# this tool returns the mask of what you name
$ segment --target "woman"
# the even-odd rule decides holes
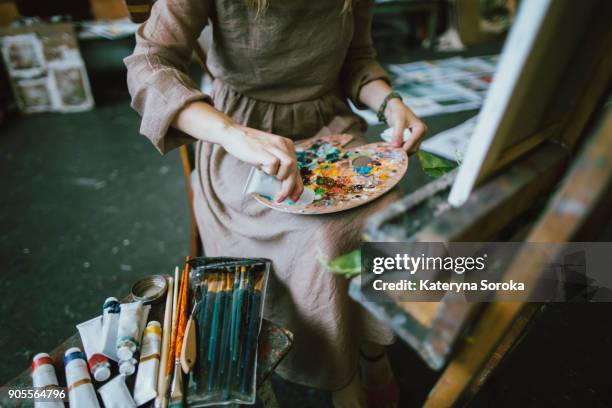
[[[347,97],[358,107],[375,109],[395,129],[394,144],[414,151],[427,128],[391,90],[388,77],[376,61],[370,33],[373,0],[157,0],[148,21],[139,28],[134,54],[125,59],[133,107],[143,116],[140,130],[163,153],[186,142],[196,141],[197,178],[194,184],[194,207],[207,256],[269,257],[273,262],[274,273],[269,282],[265,317],[294,332],[295,345],[276,372],[291,381],[332,391],[335,407],[366,407],[362,386],[372,406],[392,406],[397,403],[396,387],[383,347],[393,340],[392,332],[348,298],[346,281],[325,271],[316,259],[321,255],[330,259],[359,246],[362,219],[389,201],[389,196],[361,208],[328,216],[299,216],[273,211],[241,193],[251,166],[257,166],[282,181],[282,191],[275,199],[298,198],[303,189],[295,158],[293,141],[317,135],[350,133],[363,143],[364,124],[347,105]],[[212,26],[212,42],[207,65],[215,78],[213,95],[204,95],[185,73],[194,43],[207,23]],[[402,143],[403,130],[409,128],[413,133],[409,141]]]

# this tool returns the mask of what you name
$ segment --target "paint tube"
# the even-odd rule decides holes
[[[48,353],[39,353],[33,358],[32,367],[32,379],[33,387],[48,390],[59,387],[58,381],[53,364],[53,362]],[[64,403],[60,401],[52,401],[44,402],[35,400],[34,404],[35,408],[64,408]]]
[[[117,355],[120,362],[126,361],[131,359],[139,348],[139,328],[142,317],[142,311],[143,303],[139,302],[122,304],[119,319],[118,333],[116,346],[117,348]]]
[[[111,374],[111,367],[108,358],[101,353],[100,346],[100,336],[102,329],[102,315],[76,326],[79,332],[88,363],[89,369],[93,377],[96,381],[103,382],[109,379]]]
[[[114,361],[118,361],[118,358],[116,354],[116,346],[120,307],[119,301],[114,297],[110,297],[105,300],[103,307],[102,329],[101,344],[102,353]]]
[[[281,191],[282,185],[281,181],[272,176],[268,175],[262,171],[252,167],[242,194],[252,195],[250,194],[257,194],[268,197],[272,200]],[[315,192],[305,187],[299,199],[292,204],[301,205],[307,205],[313,202],[315,198]],[[286,199],[285,202],[288,203],[290,199]]]
[[[65,372],[69,399],[69,404],[71,408],[100,408],[98,401],[87,367],[84,355],[78,347],[74,347],[67,350],[64,357]]]
[[[380,134],[381,139],[388,143],[392,143],[393,139],[394,128],[388,128]],[[412,134],[410,130],[409,129],[405,129],[403,135],[403,142],[407,142],[410,138]]]
[[[155,320],[148,323],[143,335],[142,347],[139,366],[134,389],[134,399],[138,407],[151,400],[157,396],[157,384],[161,347],[161,324]]]
[[[98,390],[102,398],[105,408],[136,408],[136,405],[125,383],[125,376],[119,375],[107,383]]]

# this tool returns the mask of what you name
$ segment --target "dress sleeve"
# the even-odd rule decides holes
[[[390,84],[391,82],[389,76],[377,60],[377,54],[374,48],[371,33],[372,18],[373,14],[374,0],[356,0],[353,5],[354,31],[353,38],[347,53],[341,73],[341,84],[345,93],[358,109],[366,109],[367,107],[358,100],[359,93],[362,87],[368,83],[378,79],[384,80]]]
[[[151,140],[154,145],[162,154],[183,144],[193,141],[190,136],[170,126],[176,115],[187,103],[198,100],[202,100],[212,104],[211,98],[201,92],[196,83],[186,74],[195,42],[207,23],[211,0],[158,0],[153,5],[149,19],[139,27],[136,33],[136,45],[133,54],[123,60],[128,70],[127,77],[128,88],[132,99],[131,105],[142,117],[140,132]]]

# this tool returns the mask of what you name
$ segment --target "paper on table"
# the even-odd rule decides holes
[[[461,161],[466,151],[471,136],[478,120],[478,116],[474,116],[461,124],[457,126],[437,134],[423,141],[421,145],[421,149],[452,161]]]

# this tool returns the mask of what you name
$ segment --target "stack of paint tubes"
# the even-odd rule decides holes
[[[255,400],[257,345],[262,313],[266,282],[271,262],[262,259],[218,258],[198,258],[190,261],[192,270],[193,312],[194,319],[197,323],[197,363],[191,373],[187,395],[188,406],[206,406],[229,403],[254,404]]]
[[[99,386],[98,390],[105,407],[120,407],[127,408],[139,406],[155,398],[161,339],[161,327],[159,322],[153,321],[146,324],[150,306],[139,302],[120,304],[116,298],[108,298],[103,305],[103,315],[77,325],[85,354],[77,347],[72,347],[65,352],[64,363],[69,402],[71,407],[100,407],[91,376]],[[33,387],[43,387],[58,386],[57,377],[53,367],[53,362],[48,354],[42,353],[34,357],[32,368]],[[126,384],[126,378],[135,373],[137,362],[136,357],[140,353],[140,363],[135,382],[133,397]],[[119,374],[111,380],[111,360],[117,362]],[[62,402],[44,402],[42,407],[64,407]]]
[[[138,302],[120,304],[116,298],[109,298],[104,302],[102,315],[77,325],[85,354],[76,346],[65,351],[64,364],[70,407],[100,408],[92,376],[105,408],[130,408],[143,405],[154,400],[154,406],[163,408],[184,406],[183,375],[189,373],[188,406],[201,407],[231,402],[253,404],[255,399],[257,341],[261,323],[263,300],[270,262],[262,259],[214,258],[188,258],[184,270],[180,274],[177,266],[174,276],[165,278],[167,285],[163,327],[158,321],[147,322],[151,306]],[[50,354],[40,353],[34,357],[32,368],[33,387],[45,388],[60,386]],[[36,402],[36,407],[55,408],[64,407],[63,402]],[[126,381],[138,368],[132,394]],[[113,370],[111,360],[117,364],[118,374],[109,381]],[[191,288],[192,314],[187,315]]]

